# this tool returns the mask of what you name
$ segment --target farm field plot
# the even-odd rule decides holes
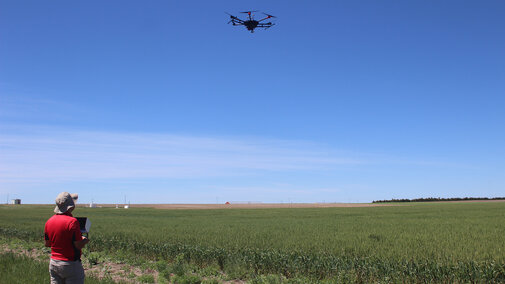
[[[166,261],[170,263],[177,259],[202,268],[215,265],[224,273],[231,275],[238,279],[252,279],[256,275],[278,274],[287,279],[309,279],[316,282],[326,281],[363,282],[505,282],[505,202],[474,202],[470,203],[417,203],[404,206],[344,208],[217,209],[209,210],[161,210],[150,208],[117,209],[113,208],[77,208],[75,216],[87,216],[92,223],[90,251],[136,259],[137,263],[144,261]],[[41,241],[44,222],[52,215],[52,206],[21,205],[17,206],[0,206],[0,234],[6,237]]]

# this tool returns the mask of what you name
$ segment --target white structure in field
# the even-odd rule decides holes
[[[94,203],[92,201],[89,205],[90,208],[95,208],[98,206]]]
[[[12,199],[10,202],[10,204],[15,205],[20,205],[21,203],[21,199]]]

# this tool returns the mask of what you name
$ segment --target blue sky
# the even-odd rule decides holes
[[[505,196],[505,1],[253,1],[0,1],[0,199],[20,198],[26,203],[51,203],[60,191],[79,192],[81,202],[117,203],[126,197],[133,203],[210,203],[230,201],[291,202],[368,202],[379,199],[430,197]],[[260,10],[277,16],[275,27],[250,34],[245,28],[227,25],[228,17],[224,12],[235,14],[245,10]]]

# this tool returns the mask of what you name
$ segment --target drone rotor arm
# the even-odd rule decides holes
[[[230,16],[231,20],[236,21],[242,23],[245,21],[243,20],[242,20],[236,17],[231,17]]]
[[[257,21],[259,22],[264,21],[264,20],[272,18],[276,18],[277,17],[272,15],[265,13],[262,14],[266,15],[266,17],[260,20]]]
[[[231,20],[227,23],[230,24],[228,23],[233,23],[233,25],[243,25],[244,21],[237,18],[231,18]]]
[[[224,12],[230,16],[230,20],[229,23],[232,22],[236,21],[237,22],[241,23],[244,22],[244,21],[233,15],[229,13],[226,12]]]
[[[269,28],[275,25],[274,23],[269,22],[267,23],[261,23],[257,25],[257,28]]]

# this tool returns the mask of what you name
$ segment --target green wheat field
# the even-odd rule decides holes
[[[118,209],[114,208],[77,208],[74,213],[75,217],[85,216],[91,220],[90,242],[83,257],[110,258],[140,266],[149,262],[161,275],[156,281],[170,283],[223,283],[234,279],[252,283],[488,283],[505,283],[505,202],[462,202],[458,203],[415,203],[396,206],[349,208],[222,209],[202,210],[163,210],[147,208]],[[0,235],[6,244],[13,240],[42,244],[44,223],[52,214],[53,206],[22,205],[18,206],[1,205],[0,210]],[[22,261],[10,254],[2,253],[2,267],[17,267]],[[148,283],[155,280],[146,277]],[[36,283],[26,279],[28,283]]]

